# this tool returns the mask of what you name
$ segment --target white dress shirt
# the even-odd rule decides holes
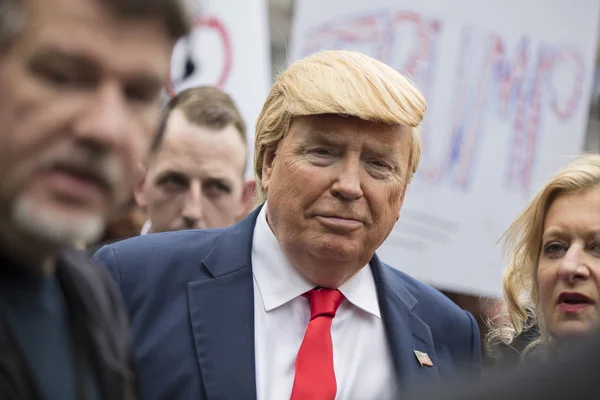
[[[151,227],[151,221],[149,220],[147,220],[142,227],[140,234],[140,235],[144,235],[148,234]]]
[[[287,258],[266,221],[266,203],[259,214],[253,236],[252,259],[254,283],[255,335],[255,356],[257,400],[282,400],[290,398],[295,374],[295,360],[310,318],[310,305],[302,294],[317,286],[305,278]],[[380,312],[375,285],[371,269],[368,265],[338,289],[345,296],[332,322],[331,330],[337,391],[336,400],[350,399],[354,400],[369,399],[383,400],[397,398],[397,386],[394,369]]]

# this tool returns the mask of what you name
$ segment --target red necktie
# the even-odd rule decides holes
[[[306,330],[301,346],[297,355],[295,366],[295,377],[291,396],[291,400],[334,400],[337,388],[333,363],[333,351],[331,335],[331,324],[338,308],[343,299],[343,295],[337,290],[329,289],[313,289],[303,295],[310,301],[311,318]]]

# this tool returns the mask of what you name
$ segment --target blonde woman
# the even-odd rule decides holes
[[[488,348],[493,353],[499,343],[512,344],[518,336],[534,328],[535,334],[525,348],[522,354],[550,355],[564,340],[580,336],[599,324],[600,318],[600,155],[582,155],[553,177],[530,202],[509,228],[504,236],[509,262],[504,279],[505,313],[492,322],[493,326],[488,337]]]

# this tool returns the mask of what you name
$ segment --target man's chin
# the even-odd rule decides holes
[[[105,227],[105,221],[104,216],[92,213],[77,212],[66,208],[27,198],[22,198],[15,202],[12,212],[13,223],[26,234],[48,243],[60,246],[64,245],[87,244],[95,243],[101,236]]]

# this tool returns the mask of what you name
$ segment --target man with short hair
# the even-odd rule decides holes
[[[152,233],[187,229],[227,227],[240,220],[251,203],[254,190],[254,181],[245,181],[244,176],[247,159],[246,126],[234,102],[228,95],[217,88],[209,86],[188,88],[175,96],[168,103],[158,135],[141,174],[143,178],[138,181],[135,190],[136,202],[147,212],[148,218],[143,233]]]
[[[405,77],[385,64],[360,53],[325,50],[297,62],[277,78],[259,116],[256,131],[255,174],[262,205],[241,222],[226,229],[175,232],[142,236],[104,247],[94,256],[105,264],[120,287],[132,319],[135,359],[140,375],[140,386],[143,399],[379,399],[396,399],[400,389],[450,378],[465,365],[478,368],[481,357],[478,328],[472,316],[459,308],[438,291],[381,262],[375,253],[397,222],[408,184],[417,168],[421,152],[419,130],[426,106],[422,95]]]
[[[106,220],[128,200],[137,161],[149,148],[159,118],[161,89],[167,80],[172,49],[176,41],[191,29],[190,13],[184,5],[171,0],[0,0],[0,369],[0,399],[132,399],[134,386],[131,368],[128,324],[120,297],[103,269],[93,265],[82,253],[69,249],[74,243],[94,241],[102,231]]]

